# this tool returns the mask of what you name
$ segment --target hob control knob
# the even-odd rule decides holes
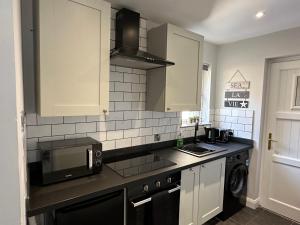
[[[155,185],[158,189],[161,185],[161,182],[160,181],[157,181],[156,180]]]
[[[143,187],[143,191],[146,192],[150,191],[149,190],[149,186],[148,185],[144,185]]]
[[[170,183],[168,184],[172,183],[172,178],[170,177],[167,178],[167,183]]]

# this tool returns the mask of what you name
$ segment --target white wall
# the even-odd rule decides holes
[[[0,164],[0,175],[1,179],[0,186],[0,225],[14,225],[25,224],[25,203],[24,160],[23,142],[22,138],[20,113],[23,109],[21,53],[20,22],[20,1],[16,0],[2,0],[0,3],[0,53],[0,102],[1,106],[0,115],[0,147],[1,151]]]
[[[259,193],[260,160],[262,150],[259,147],[261,116],[263,93],[263,86],[265,70],[265,60],[268,58],[272,58],[300,54],[300,28],[296,28],[267,35],[220,46],[218,54],[218,68],[216,82],[216,95],[215,102],[216,108],[222,108],[224,103],[224,90],[225,84],[231,77],[238,68],[251,83],[250,92],[250,109],[254,109],[254,129],[253,138],[255,141],[255,148],[252,153],[250,169],[248,192],[249,197],[256,199]]]

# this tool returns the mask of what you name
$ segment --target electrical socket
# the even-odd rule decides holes
[[[154,134],[154,140],[155,142],[160,141],[160,134]]]

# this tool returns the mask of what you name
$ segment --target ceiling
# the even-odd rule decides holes
[[[227,43],[248,38],[262,35],[286,29],[300,26],[300,0],[109,0],[112,4],[112,6],[117,8],[126,7],[140,12],[142,16],[158,23],[163,23],[168,22],[185,28],[200,34],[204,35],[206,40],[219,44]],[[265,11],[265,17],[258,19],[255,18],[255,13],[261,10]]]

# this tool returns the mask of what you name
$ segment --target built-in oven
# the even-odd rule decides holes
[[[179,217],[180,184],[180,173],[174,173],[176,174],[171,174],[156,176],[152,178],[149,178],[137,184],[129,185],[127,189],[128,200],[127,201],[127,225],[178,225]]]
[[[54,225],[109,225],[124,225],[124,190],[114,192],[88,200],[59,209],[54,212],[53,217]]]

